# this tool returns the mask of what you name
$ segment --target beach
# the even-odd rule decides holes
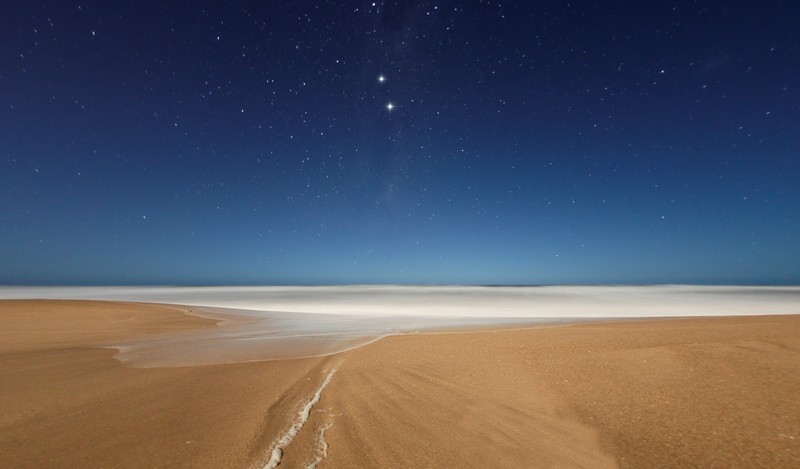
[[[564,467],[795,467],[800,458],[800,316],[767,317],[649,320],[469,333],[389,337],[370,346],[345,353],[338,377],[330,386],[329,412],[339,412],[330,431],[330,461],[333,467],[364,466],[376,461],[385,466]]]
[[[0,467],[262,467],[279,462],[281,467],[774,467],[792,467],[800,462],[800,315],[782,315],[625,320],[567,324],[488,326],[391,335],[342,352],[315,357],[179,366],[142,366],[119,359],[120,351],[104,344],[216,330],[218,320],[197,316],[192,307],[120,302],[46,300],[3,300],[0,309]]]

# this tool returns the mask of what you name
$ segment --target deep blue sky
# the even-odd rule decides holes
[[[0,4],[0,284],[155,284],[475,283],[482,284],[633,283],[800,283],[800,7],[797,2],[382,2],[265,2],[141,1],[35,2],[11,0]]]

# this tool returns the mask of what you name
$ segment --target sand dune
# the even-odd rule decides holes
[[[800,462],[800,324],[800,315],[653,320],[394,336],[330,357],[164,368],[133,368],[113,359],[115,351],[95,348],[97,342],[216,327],[214,321],[186,315],[183,307],[94,302],[0,301],[0,467],[267,467],[279,448],[281,467],[796,467]]]

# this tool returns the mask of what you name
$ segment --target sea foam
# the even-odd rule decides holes
[[[99,345],[117,349],[116,358],[135,366],[147,367],[210,364],[329,355],[367,344],[385,336],[465,326],[522,325],[607,319],[663,317],[800,314],[800,287],[669,286],[555,286],[533,287],[398,286],[260,287],[0,287],[0,299],[80,299],[130,301],[185,305],[187,312],[217,320],[219,326]]]

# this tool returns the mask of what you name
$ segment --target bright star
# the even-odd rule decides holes
[[[390,113],[395,107],[395,105],[393,103],[389,102],[386,106],[386,108]]]
[[[378,76],[378,79],[379,83],[383,83],[385,80],[385,76],[383,76],[382,74]]]

